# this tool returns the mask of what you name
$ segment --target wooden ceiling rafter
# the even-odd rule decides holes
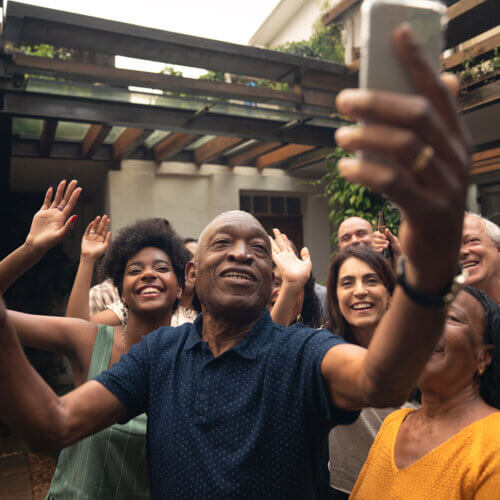
[[[256,165],[259,169],[272,167],[277,165],[293,157],[307,152],[315,149],[315,146],[296,144],[289,144],[273,151],[260,156],[256,160]]]
[[[102,144],[109,134],[112,128],[113,127],[105,125],[99,124],[91,124],[85,136],[82,141],[81,154],[82,159],[91,159]]]
[[[229,137],[215,137],[195,149],[194,154],[194,161],[199,166],[203,163],[208,163],[220,157],[226,152],[243,143],[248,139]]]
[[[43,123],[42,131],[40,137],[40,157],[49,157],[55,141],[55,137],[58,123],[58,119],[45,119]]]
[[[334,152],[334,149],[330,148],[317,148],[317,149],[301,154],[291,158],[283,167],[287,170],[293,170],[305,167],[312,164],[325,160],[328,155]]]
[[[138,147],[142,145],[145,141],[153,132],[153,130],[146,130],[138,128],[127,128],[122,133],[115,141],[113,144],[113,160],[121,160],[126,158],[135,151]]]
[[[284,145],[280,142],[265,142],[253,146],[243,152],[239,152],[233,155],[229,156],[227,163],[230,167],[238,166],[239,165],[243,166],[252,164],[253,160],[258,157],[264,154],[274,150]]]
[[[155,163],[159,163],[163,161],[167,161],[173,158],[201,137],[201,135],[178,132],[170,134],[153,147]]]

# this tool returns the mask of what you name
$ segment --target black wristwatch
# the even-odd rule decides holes
[[[441,292],[435,293],[429,293],[414,288],[407,283],[405,273],[405,257],[400,257],[398,262],[397,271],[397,282],[402,288],[407,296],[415,303],[424,307],[439,308],[446,306],[452,302],[465,285],[466,277],[466,272],[464,271],[454,277],[446,287]]]

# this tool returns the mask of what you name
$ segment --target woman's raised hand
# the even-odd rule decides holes
[[[270,237],[272,248],[272,255],[274,263],[281,271],[283,281],[299,285],[303,287],[309,278],[312,270],[312,263],[310,257],[309,250],[305,246],[301,251],[301,258],[297,257],[286,235],[280,232],[279,229],[273,229],[274,239]]]
[[[82,238],[81,249],[81,257],[86,259],[95,261],[105,253],[109,245],[111,237],[111,233],[109,230],[111,219],[106,215],[101,216],[97,216],[88,226]]]
[[[54,197],[52,199],[53,191],[52,186],[47,190],[43,204],[40,210],[34,216],[25,244],[40,253],[44,253],[54,246],[62,241],[67,234],[71,231],[77,216],[72,214],[81,193],[81,188],[77,187],[77,181],[73,180],[66,186],[66,179],[59,183]]]

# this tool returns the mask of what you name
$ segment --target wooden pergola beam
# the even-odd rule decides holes
[[[315,146],[295,144],[289,144],[276,150],[258,157],[256,161],[256,166],[260,169],[273,166],[278,164],[288,159],[293,157],[315,149]]]
[[[286,163],[285,168],[288,170],[298,169],[325,159],[328,155],[334,152],[334,149],[330,148],[318,148],[316,150],[302,154],[292,158]]]
[[[267,142],[265,143],[257,144],[242,152],[236,153],[228,158],[227,164],[232,167],[239,165],[243,166],[246,165],[250,165],[253,160],[258,157],[266,153],[274,150],[283,145],[279,142]]]
[[[56,131],[58,123],[58,119],[47,119],[43,121],[43,126],[40,138],[40,157],[49,157],[54,143]]]
[[[445,71],[459,66],[469,59],[479,57],[494,51],[496,47],[500,46],[500,31],[491,34],[486,38],[447,57],[442,59],[442,67]]]
[[[111,131],[112,127],[98,124],[92,124],[89,128],[82,142],[81,155],[82,159],[91,159],[102,144]]]
[[[127,128],[115,141],[113,144],[113,160],[122,160],[131,154],[140,146],[144,143],[144,141],[154,132],[151,130],[147,130],[136,128]]]
[[[228,137],[216,137],[195,149],[194,154],[195,163],[198,165],[212,161],[223,155],[227,151],[243,143],[247,139]]]
[[[183,133],[177,132],[179,133],[172,133],[159,142],[154,148],[154,158],[157,163],[168,160],[174,157],[202,136],[195,134]]]
[[[335,20],[338,16],[344,12],[353,5],[360,0],[342,0],[336,4],[336,5],[323,15],[321,21],[324,26],[326,26]]]

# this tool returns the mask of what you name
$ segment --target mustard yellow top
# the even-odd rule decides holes
[[[437,500],[466,499],[485,500],[500,499],[500,411],[483,418],[469,425],[411,465],[401,470],[396,467],[393,454],[395,441],[401,424],[412,409],[402,409],[392,413],[385,419],[371,448],[368,457],[351,494],[350,499],[392,499],[417,500],[428,499]]]

